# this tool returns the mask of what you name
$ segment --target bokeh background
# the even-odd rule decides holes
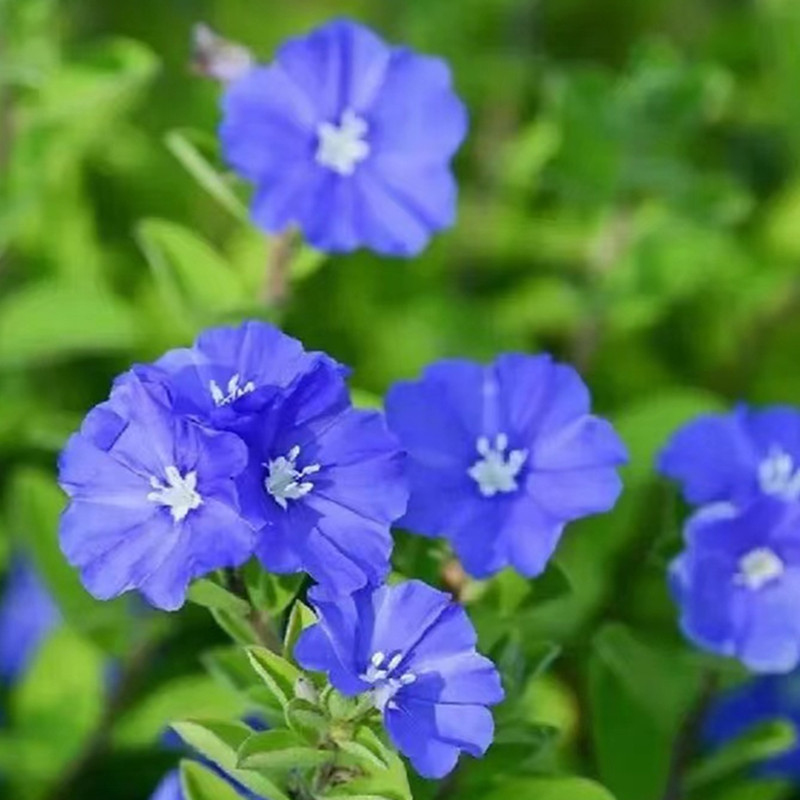
[[[679,543],[680,504],[652,472],[653,455],[676,425],[702,411],[730,406],[735,401],[800,403],[800,3],[793,0],[18,0],[0,0],[0,571],[0,598],[20,560],[33,565],[61,617],[23,670],[0,687],[0,796],[22,800],[144,800],[177,758],[159,739],[170,718],[240,712],[227,688],[204,671],[200,655],[225,641],[202,609],[189,607],[180,616],[156,615],[133,602],[94,603],[58,554],[55,526],[63,500],[54,480],[56,453],[90,406],[106,397],[113,375],[189,340],[208,324],[259,315],[352,366],[358,402],[375,404],[392,380],[413,376],[435,358],[459,355],[488,360],[501,351],[550,352],[577,365],[591,386],[598,410],[615,420],[632,451],[624,498],[613,514],[572,527],[558,556],[558,570],[534,587],[505,574],[486,587],[472,609],[486,649],[500,654],[512,698],[504,713],[520,722],[482,765],[469,765],[446,790],[419,784],[417,798],[482,798],[520,794],[520,775],[555,767],[601,780],[619,800],[661,800],[677,734],[697,693],[704,660],[681,642],[665,584],[665,565]],[[386,38],[447,58],[471,115],[471,136],[456,161],[461,190],[459,223],[414,262],[393,261],[366,254],[324,259],[304,251],[293,265],[290,299],[280,308],[264,303],[271,242],[246,222],[247,189],[221,170],[216,145],[219,87],[189,70],[190,30],[201,19],[267,59],[282,40],[337,15],[350,15],[377,28]],[[791,783],[748,778],[746,753],[726,764],[699,762],[690,784],[695,800],[755,800],[791,797]],[[431,542],[401,536],[396,567],[441,584],[458,584]]]

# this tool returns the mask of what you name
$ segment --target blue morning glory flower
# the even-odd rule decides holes
[[[794,673],[784,676],[768,676],[755,679],[726,694],[713,706],[706,719],[703,732],[705,740],[711,745],[718,748],[746,734],[760,725],[779,720],[789,723],[800,737],[800,673]],[[800,782],[800,740],[786,751],[763,760],[753,767],[754,775],[765,778],[786,779],[795,783]]]
[[[741,405],[730,413],[702,415],[680,428],[671,438],[658,458],[658,471],[680,483],[687,501],[693,504],[729,502],[740,507],[754,497],[766,495],[790,502],[800,499],[800,412],[790,407],[776,406],[760,411]]]
[[[728,503],[709,505],[695,514],[685,528],[685,549],[673,562],[670,569],[671,589],[681,612],[681,626],[686,636],[699,646],[717,654],[737,658],[755,673],[786,673],[800,665],[800,559],[800,507],[774,498],[763,498],[738,512]]]
[[[223,101],[222,148],[229,165],[257,186],[252,213],[257,225],[274,234],[296,225],[315,248],[331,252],[347,252],[363,246],[387,255],[410,256],[421,252],[434,232],[450,227],[455,219],[457,189],[449,164],[466,135],[467,119],[464,106],[452,90],[450,71],[443,61],[386,44],[370,30],[354,22],[339,19],[282,46],[273,64],[252,69],[228,86]]]
[[[315,586],[309,596],[320,621],[302,633],[294,654],[304,668],[327,673],[334,687],[349,697],[369,692],[373,705],[381,713],[392,743],[411,760],[416,770],[425,777],[441,778],[454,768],[461,750],[480,758],[493,740],[494,726],[489,706],[500,702],[504,695],[495,665],[476,651],[476,633],[465,611],[448,596],[417,580],[393,586],[367,587],[351,595],[335,597]]]
[[[357,410],[341,402],[348,395],[337,364],[323,360],[269,407],[252,418],[250,427],[241,431],[250,451],[250,465],[239,481],[243,512],[257,529],[255,553],[266,569],[280,573],[306,571],[317,581],[340,591],[351,591],[371,582],[381,581],[387,573],[393,544],[390,525],[404,513],[408,497],[402,454],[381,413]]]
[[[14,681],[26,671],[44,640],[60,623],[61,615],[46,588],[28,560],[16,556],[11,562],[4,593],[0,599],[0,681]]]
[[[60,521],[60,544],[68,562],[79,569],[85,588],[98,599],[107,599],[137,588],[153,606],[172,611],[183,605],[190,580],[212,570],[242,564],[252,554],[253,531],[239,513],[235,479],[247,465],[247,451],[243,442],[234,434],[213,431],[175,413],[165,387],[129,373],[118,381],[110,400],[90,412],[79,433],[72,436],[60,458],[60,484],[71,499]]]
[[[420,380],[396,384],[387,396],[386,411],[390,428],[397,434],[408,455],[411,492],[408,511],[402,525],[420,534],[447,538],[467,571],[475,577],[486,577],[509,565],[528,577],[541,574],[555,549],[567,522],[612,508],[622,488],[616,467],[626,460],[626,450],[610,423],[591,414],[589,392],[574,368],[556,363],[549,357],[507,354],[488,367],[465,360],[446,360],[429,367]]]

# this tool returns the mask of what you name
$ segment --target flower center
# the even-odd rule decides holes
[[[217,407],[225,406],[237,400],[241,397],[255,390],[255,382],[249,381],[240,387],[240,376],[237,372],[229,381],[227,385],[227,393],[222,389],[216,381],[212,380],[209,384],[210,393],[214,402]]]
[[[150,492],[147,496],[148,501],[169,507],[173,520],[179,522],[186,518],[190,511],[198,508],[203,503],[203,499],[196,490],[197,484],[197,473],[192,471],[183,476],[176,466],[167,466],[165,470],[166,485],[157,477],[151,475],[150,484],[154,491]]]
[[[793,501],[800,498],[800,469],[796,467],[795,463],[791,455],[787,453],[779,446],[772,446],[767,457],[758,466],[758,479],[761,490],[766,494],[775,496],[787,501]]]
[[[321,468],[319,464],[312,464],[298,470],[296,462],[301,450],[299,446],[294,446],[285,457],[281,456],[265,464],[268,474],[265,483],[266,490],[284,510],[288,507],[288,500],[297,500],[306,496],[315,486],[312,482],[302,480],[307,476],[318,472]]]
[[[475,480],[482,495],[486,497],[492,497],[498,493],[507,493],[515,491],[519,488],[517,478],[527,459],[528,455],[528,450],[513,450],[507,453],[509,441],[506,434],[501,433],[496,436],[493,445],[488,437],[482,436],[477,441],[477,451],[482,457],[468,471],[469,476]]]
[[[342,114],[339,126],[329,122],[322,122],[317,128],[318,144],[316,155],[317,163],[343,176],[351,176],[359,164],[369,156],[371,149],[365,138],[368,132],[369,126],[363,119],[348,109]]]
[[[388,660],[386,654],[380,651],[373,654],[366,672],[360,675],[361,679],[372,686],[373,703],[378,710],[383,711],[386,707],[395,708],[396,704],[392,701],[394,697],[403,687],[413,684],[417,679],[417,675],[412,672],[404,672],[398,675],[393,674],[404,658],[403,653],[397,653]]]
[[[766,585],[781,577],[785,570],[785,565],[782,559],[770,548],[756,548],[745,554],[739,561],[739,571],[735,577],[735,582],[751,590],[757,591]]]

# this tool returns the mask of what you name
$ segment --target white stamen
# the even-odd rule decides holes
[[[317,473],[322,467],[318,464],[312,464],[298,470],[296,463],[301,451],[299,446],[293,446],[285,457],[281,456],[265,464],[268,470],[268,474],[265,483],[266,490],[284,510],[288,507],[288,500],[297,500],[306,496],[314,487],[313,482],[302,480],[307,476]]]
[[[383,652],[378,651],[372,655],[367,671],[359,676],[362,680],[372,685],[371,691],[373,705],[382,712],[386,707],[395,708],[394,696],[403,688],[416,682],[418,676],[412,672],[404,672],[399,675],[392,674],[404,659],[404,654],[398,652],[392,656],[385,668],[386,656]]]
[[[344,111],[339,125],[328,122],[321,123],[317,128],[318,144],[316,156],[317,163],[343,176],[349,176],[354,174],[356,167],[370,155],[371,149],[365,138],[370,127],[363,119],[349,109]]]
[[[214,402],[218,407],[230,404],[245,395],[255,390],[256,387],[253,381],[249,381],[241,387],[239,383],[241,376],[237,373],[232,376],[227,385],[227,394],[222,390],[216,381],[212,380],[209,384],[210,393]]]
[[[513,450],[507,453],[509,443],[508,436],[504,433],[498,433],[495,438],[493,446],[488,437],[482,436],[478,439],[476,445],[478,453],[482,456],[468,471],[469,476],[475,480],[482,495],[486,497],[492,497],[499,493],[506,493],[515,491],[519,488],[517,478],[527,459],[528,455],[528,450]]]
[[[151,476],[150,485],[154,490],[147,495],[148,501],[169,507],[173,520],[177,522],[181,521],[193,510],[198,508],[203,503],[203,499],[196,490],[197,484],[197,473],[192,471],[182,476],[176,466],[169,466],[165,467],[166,486],[155,476]]]
[[[800,469],[795,464],[794,459],[779,446],[775,445],[770,448],[768,456],[758,466],[758,479],[761,490],[766,494],[774,496],[786,501],[794,501],[800,498]]]
[[[757,548],[745,554],[739,561],[739,571],[734,578],[734,582],[756,592],[766,585],[781,577],[785,570],[785,565],[782,559],[770,548]]]

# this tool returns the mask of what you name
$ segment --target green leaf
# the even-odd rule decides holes
[[[259,636],[248,619],[238,613],[231,613],[230,611],[219,608],[211,608],[210,611],[212,616],[218,625],[236,642],[246,646],[259,643]]]
[[[115,296],[98,288],[94,290],[53,281],[31,283],[6,296],[0,303],[0,365],[11,366],[29,365],[65,359],[84,354],[117,352],[131,349],[137,342],[138,336],[131,307]]]
[[[389,763],[388,769],[380,769],[329,790],[325,797],[355,798],[374,797],[384,800],[412,800],[412,795],[403,761],[396,753],[386,750]]]
[[[288,658],[292,658],[295,646],[303,630],[304,630],[317,622],[317,617],[313,610],[298,600],[293,605],[286,628],[284,639],[284,655]]]
[[[210,316],[219,316],[240,306],[245,300],[243,286],[237,274],[230,265],[209,243],[187,228],[165,220],[148,219],[139,223],[136,230],[136,238],[167,301],[180,308],[185,307],[200,320],[205,320]]]
[[[295,696],[295,688],[302,674],[297,668],[276,654],[262,647],[249,647],[246,652],[251,664],[254,669],[281,704],[285,708]]]
[[[240,800],[240,796],[228,782],[203,765],[195,761],[183,760],[181,764],[181,785],[185,800]]]
[[[247,739],[252,736],[253,731],[243,723],[215,721],[188,720],[171,725],[185,742],[253,792],[271,800],[290,800],[286,793],[271,780],[260,774],[238,768],[238,751]]]
[[[240,748],[238,754],[238,767],[268,771],[283,771],[295,769],[311,769],[331,762],[335,755],[333,751],[325,751],[309,747],[304,740],[292,731],[282,730],[270,730],[255,734],[246,740]]]
[[[589,663],[589,690],[592,711],[591,720],[600,777],[620,800],[659,800],[667,779],[673,742],[683,721],[699,694],[702,681],[701,670],[684,651],[645,644],[620,625],[608,625],[595,637],[593,654]],[[648,741],[648,748],[641,747],[642,741]],[[632,752],[638,753],[635,760],[630,757]]]
[[[514,797],[535,800],[614,800],[613,796],[600,785],[591,781],[576,777],[530,777],[532,778],[504,780],[497,789],[484,795],[480,800],[507,800]]]
[[[246,616],[250,611],[249,603],[221,586],[210,579],[202,578],[194,582],[189,589],[188,599],[198,605],[212,609],[220,609],[232,615]]]
[[[216,140],[211,136],[203,132],[184,130],[171,130],[165,137],[165,145],[175,157],[205,191],[237,219],[247,223],[249,215],[246,207],[235,194],[225,176],[221,174],[201,152],[201,146],[211,150],[216,149]]]
[[[357,730],[353,739],[337,740],[338,747],[366,767],[376,767],[380,769],[390,769],[390,754],[387,748],[376,734],[366,726],[362,726]]]

